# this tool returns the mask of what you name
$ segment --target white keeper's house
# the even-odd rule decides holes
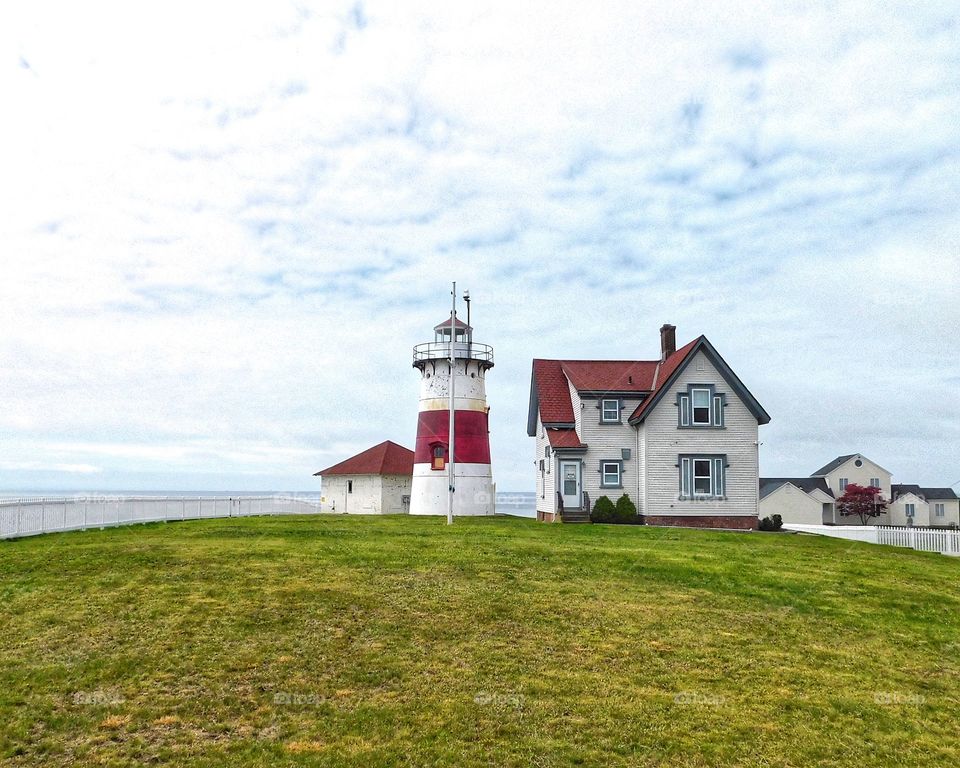
[[[321,504],[324,511],[355,514],[409,514],[414,456],[413,451],[388,440],[314,474],[321,478]]]
[[[769,422],[769,415],[704,335],[677,349],[674,325],[661,327],[661,357],[653,360],[533,360],[527,431],[535,440],[538,520],[587,520],[591,506],[601,494],[614,500],[626,492],[648,524],[743,529],[754,529],[758,521],[758,426]]]

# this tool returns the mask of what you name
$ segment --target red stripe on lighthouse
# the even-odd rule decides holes
[[[485,411],[459,410],[455,412],[455,461],[460,463],[490,464],[490,457],[488,426],[488,415]],[[448,447],[449,439],[449,410],[430,410],[419,413],[414,463],[432,463],[432,447],[438,443]]]

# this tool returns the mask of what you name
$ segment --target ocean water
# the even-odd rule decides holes
[[[41,490],[32,489],[18,490],[0,490],[0,500],[22,498],[75,498],[79,497],[88,498],[125,496],[178,497],[182,496],[191,497],[215,497],[284,496],[298,498],[318,503],[321,495],[319,491],[240,491],[154,490],[133,489],[115,490],[91,490],[51,489]],[[535,517],[536,494],[532,492],[497,492],[497,513],[523,517]]]

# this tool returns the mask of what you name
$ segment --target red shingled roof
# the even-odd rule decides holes
[[[538,397],[540,418],[542,423],[547,424],[554,423],[573,424],[575,420],[569,388],[561,366],[563,361],[535,359],[533,363],[533,377]]]
[[[380,475],[412,475],[414,460],[414,452],[389,440],[381,443],[328,468],[315,473],[315,476],[375,474]]]
[[[587,446],[581,442],[579,437],[576,432],[575,428],[546,428],[546,434],[552,448],[586,448]]]
[[[598,361],[560,361],[562,369],[577,391],[646,392],[653,388],[653,380],[658,361],[618,361],[600,360]]]
[[[541,423],[546,424],[573,424],[575,420],[568,382],[578,391],[601,392],[627,392],[650,393],[631,415],[631,420],[641,416],[648,405],[703,337],[699,337],[673,353],[665,362],[653,361],[555,360],[534,359],[533,364],[533,381]],[[574,430],[547,430],[553,447],[583,447]]]
[[[435,326],[434,330],[439,331],[445,328],[448,329],[450,328],[450,320],[449,318]],[[469,326],[458,317],[455,320],[455,328],[460,329],[464,328],[472,330],[471,326]]]
[[[667,383],[672,375],[699,341],[705,337],[701,336],[679,349],[660,365],[656,378],[655,387],[651,387],[651,395],[641,402],[630,417],[629,421],[640,418],[656,399],[653,395]]]

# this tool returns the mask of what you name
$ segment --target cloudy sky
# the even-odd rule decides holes
[[[533,447],[525,428],[531,357],[653,358],[662,322],[677,324],[679,344],[705,333],[773,416],[761,433],[763,474],[807,474],[839,453],[862,451],[905,481],[947,485],[960,480],[960,16],[956,3],[863,2],[693,3],[212,3],[6,3],[0,11],[0,489],[316,489],[312,472],[386,438],[413,445],[419,383],[410,352],[448,312],[450,280],[471,291],[476,339],[494,345],[498,363],[488,379],[495,477],[501,490],[533,489]]]

